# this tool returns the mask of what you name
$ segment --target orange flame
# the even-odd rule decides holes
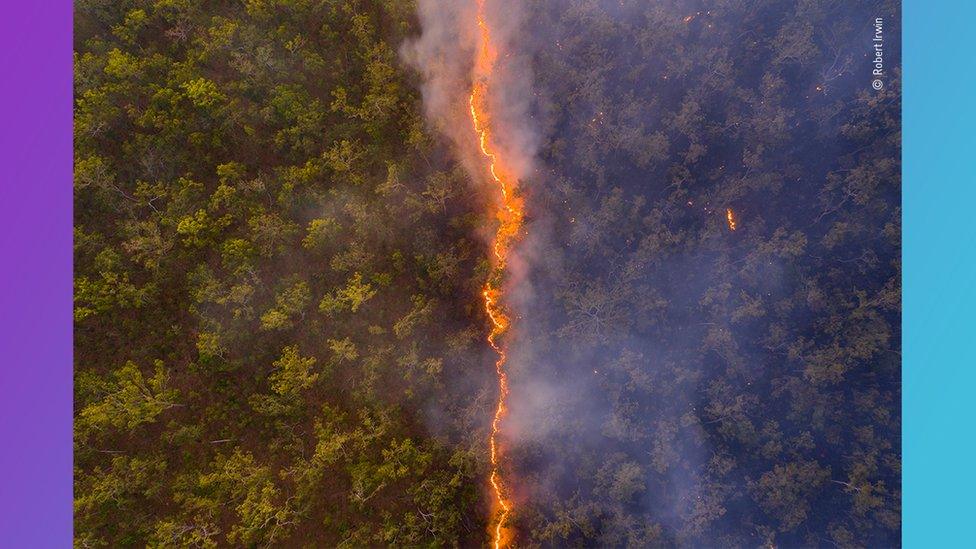
[[[485,14],[485,0],[477,0],[477,19],[479,46],[476,53],[472,88],[469,98],[470,115],[480,150],[487,162],[488,174],[500,192],[500,204],[495,214],[499,223],[492,244],[495,261],[495,272],[501,274],[505,272],[511,246],[521,230],[524,216],[522,200],[516,195],[517,180],[505,166],[494,147],[491,122],[487,102],[488,89],[498,55]],[[508,545],[513,535],[505,523],[513,507],[499,470],[500,453],[498,439],[501,422],[507,411],[506,404],[509,391],[506,369],[507,357],[504,345],[498,339],[509,330],[510,320],[499,302],[503,296],[502,284],[494,282],[499,277],[493,277],[482,287],[486,313],[493,324],[486,340],[498,356],[495,365],[499,391],[489,439],[491,471],[489,480],[495,495],[493,506],[493,543],[495,549]]]
[[[726,213],[726,217],[729,229],[735,232],[737,224],[734,212],[731,208],[727,208]]]

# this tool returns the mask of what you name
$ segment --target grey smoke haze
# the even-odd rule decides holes
[[[541,163],[536,154],[547,133],[557,129],[549,113],[567,99],[556,81],[553,89],[540,88],[532,73],[533,55],[559,38],[525,20],[529,8],[521,2],[488,1],[487,8],[493,36],[501,54],[489,86],[492,135],[504,163],[518,176],[521,190],[528,198],[526,232],[509,264],[507,303],[516,322],[509,337],[511,396],[503,430],[507,473],[517,480],[511,488],[515,498],[527,503],[544,494],[570,493],[580,480],[565,457],[584,451],[615,464],[620,456],[609,451],[606,441],[620,435],[615,433],[610,400],[593,365],[632,349],[642,349],[649,368],[656,359],[654,350],[603,315],[610,311],[595,313],[592,337],[574,338],[561,328],[566,321],[567,290],[586,296],[593,292],[586,272],[565,270],[563,256],[564,239],[557,235],[553,219],[565,216],[557,204],[531,201],[549,196],[532,188],[550,183],[551,171]],[[495,193],[486,180],[486,162],[478,150],[468,112],[472,63],[478,43],[474,2],[445,2],[422,0],[417,3],[422,35],[401,48],[402,57],[423,76],[422,92],[427,120],[451,141],[479,193]],[[636,305],[625,296],[614,296],[612,306],[622,310]],[[634,275],[622,275],[623,265],[611,266],[612,277],[628,277],[619,284],[634,282]],[[609,4],[615,17],[624,17],[627,11]],[[591,116],[603,107],[595,105],[579,116]],[[657,501],[661,515],[677,514]],[[547,8],[536,4],[533,9],[559,11],[558,2]],[[671,394],[677,401],[688,402],[683,395]],[[587,24],[588,13],[581,13],[581,24]],[[690,483],[674,474],[676,483]],[[653,113],[639,113],[641,117],[654,117]],[[558,136],[571,142],[576,136]],[[627,442],[649,443],[644,438]],[[677,491],[691,493],[691,487]],[[595,3],[591,10],[603,9]]]
[[[552,291],[553,285],[537,278],[559,272],[560,253],[553,249],[549,212],[543,205],[527,202],[526,233],[509,259],[506,283],[506,304],[515,321],[508,337],[511,392],[503,436],[506,459],[515,458],[522,450],[537,453],[552,469],[562,469],[558,454],[564,449],[552,442],[565,436],[568,429],[577,434],[597,433],[606,410],[593,410],[598,404],[591,394],[590,379],[561,375],[562,364],[554,363],[548,354],[550,342],[543,336],[551,325],[547,320],[549,299],[539,300],[538,293]],[[417,6],[423,34],[402,48],[401,56],[421,73],[424,108],[429,122],[452,141],[455,151],[468,170],[477,192],[491,196],[498,192],[486,174],[487,164],[477,145],[467,108],[472,79],[472,66],[479,38],[475,22],[475,1],[446,3],[433,0],[421,0]],[[543,38],[525,19],[526,8],[522,2],[488,1],[485,8],[493,42],[501,53],[488,86],[492,141],[502,163],[519,179],[520,193],[533,197],[532,186],[544,184],[546,170],[540,167],[536,154],[542,140],[539,120],[534,115],[540,95],[534,88],[531,66],[533,51]],[[532,498],[517,480],[511,494],[518,499]],[[483,411],[490,409],[486,402],[477,402]]]
[[[556,290],[567,287],[574,275],[563,271],[561,244],[553,233],[552,215],[560,216],[563,212],[549,210],[553,205],[530,201],[546,195],[533,191],[532,186],[545,184],[549,171],[541,166],[535,154],[543,138],[540,128],[554,129],[550,120],[540,121],[533,113],[547,111],[560,101],[561,90],[535,90],[530,62],[536,49],[553,41],[543,30],[527,24],[522,2],[488,2],[487,7],[494,39],[501,53],[489,86],[492,135],[504,163],[519,177],[521,190],[528,197],[526,233],[510,261],[506,299],[515,323],[509,339],[511,394],[503,431],[506,474],[514,479],[510,487],[513,497],[527,504],[543,494],[564,493],[580,481],[565,456],[583,451],[601,455],[611,408],[599,382],[599,372],[592,371],[593,355],[619,354],[620,349],[608,349],[605,341],[577,341],[555,336],[564,313]],[[476,147],[466,104],[472,80],[471,67],[478,39],[473,2],[446,3],[429,0],[417,3],[423,34],[401,50],[403,57],[423,75],[422,93],[428,121],[451,140],[480,194],[486,192],[486,162]],[[490,403],[479,401],[473,406],[490,410]],[[586,280],[572,282],[582,290]],[[599,333],[606,337],[624,334]],[[516,460],[528,465],[514,466]]]
[[[483,188],[486,167],[484,159],[479,152],[470,119],[468,101],[472,80],[472,65],[479,41],[475,1],[444,2],[433,0],[419,0],[418,11],[422,32],[417,39],[405,43],[400,52],[405,61],[422,75],[421,89],[426,116],[433,126],[450,138],[474,181]],[[520,3],[489,1],[486,5],[486,16],[492,31],[491,39],[502,53],[491,78],[489,104],[494,144],[507,166],[521,180],[531,175],[540,141],[535,121],[529,116],[532,99],[532,82],[529,52],[519,46],[516,39],[523,30],[523,10]]]
[[[609,546],[684,545],[700,543],[758,544],[775,538],[769,490],[755,483],[782,464],[815,462],[838,472],[847,466],[837,441],[810,441],[810,418],[801,418],[785,393],[808,391],[802,359],[787,354],[784,332],[805,345],[822,338],[824,297],[814,281],[821,273],[846,268],[831,260],[830,249],[803,256],[822,237],[813,230],[828,171],[848,168],[833,162],[856,148],[840,137],[864,83],[855,77],[866,66],[857,54],[869,37],[850,25],[867,12],[862,5],[853,16],[838,2],[747,2],[731,3],[555,0],[530,2],[487,2],[503,52],[490,99],[496,138],[518,176],[527,201],[526,232],[512,260],[508,303],[516,320],[509,344],[511,394],[504,429],[506,474],[515,480],[513,496],[520,502],[519,529],[559,535]],[[424,75],[423,93],[428,121],[449,138],[482,193],[485,166],[476,149],[466,110],[476,39],[472,2],[445,3],[423,0],[418,5],[424,35],[403,48],[403,56]],[[808,498],[830,509],[844,494],[820,488]],[[728,205],[742,215],[742,226],[732,235],[723,216]],[[888,213],[878,210],[857,213],[881,226]],[[787,543],[820,543],[829,535],[820,531],[819,538],[786,537]],[[867,253],[863,273],[875,265]]]

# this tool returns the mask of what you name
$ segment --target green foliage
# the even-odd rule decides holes
[[[201,77],[185,83],[181,87],[185,92],[190,101],[197,107],[206,108],[210,108],[225,100],[225,96],[219,91],[215,82]]]
[[[275,307],[261,316],[261,328],[267,330],[277,330],[291,328],[295,320],[303,315],[303,310],[311,298],[308,284],[303,281],[299,281],[294,284],[285,288],[275,296]]]
[[[484,320],[460,296],[477,295],[474,253],[461,256],[451,250],[478,248],[469,229],[473,206],[447,190],[466,184],[462,169],[449,158],[421,124],[419,95],[395,54],[405,36],[416,32],[413,6],[396,2],[221,1],[141,0],[120,4],[83,0],[76,5],[75,107],[76,543],[80,546],[219,547],[228,546],[455,546],[481,542],[485,534],[475,511],[482,473],[474,456],[454,449],[483,439],[480,432],[452,428],[435,440],[419,410],[447,410],[454,402],[443,385],[483,364],[469,355],[451,351],[440,335],[401,329],[422,301],[425,316],[443,319],[444,336],[477,331]],[[426,183],[431,172],[441,173],[435,189]],[[437,273],[427,257],[444,257]]]
[[[77,322],[92,316],[130,308],[141,308],[153,288],[150,283],[140,288],[131,282],[129,273],[122,269],[122,260],[119,254],[112,249],[106,248],[95,257],[91,276],[81,275],[76,277],[74,295],[75,302],[74,317]]]
[[[357,271],[349,280],[345,287],[333,293],[325,295],[321,301],[319,307],[320,311],[328,315],[332,315],[343,312],[357,312],[362,305],[376,295],[376,292],[369,283],[363,283],[361,275]]]
[[[95,546],[108,545],[105,535],[119,530],[117,521],[125,515],[131,521],[126,529],[134,533],[145,527],[139,514],[143,502],[157,497],[164,489],[163,481],[167,472],[167,463],[158,457],[134,458],[123,455],[111,455],[104,466],[95,467],[90,473],[78,479],[74,508],[75,516],[97,527],[80,533],[77,541]]]
[[[78,414],[76,428],[81,439],[87,438],[96,432],[103,431],[113,428],[131,431],[143,424],[154,422],[163,411],[180,405],[172,401],[178,397],[178,391],[170,387],[170,375],[164,368],[162,361],[156,361],[153,376],[146,378],[136,364],[129,361],[113,373],[113,379],[104,384],[99,392],[104,394],[98,400],[81,408]]]
[[[309,222],[307,229],[307,235],[302,242],[303,247],[310,249],[320,249],[326,247],[339,232],[339,227],[335,220],[329,218],[324,219],[314,219]]]
[[[297,346],[289,346],[284,349],[280,358],[274,363],[275,371],[270,375],[271,389],[280,395],[286,396],[298,394],[302,391],[312,386],[319,378],[319,373],[313,373],[312,369],[316,362],[315,357],[300,357]]]

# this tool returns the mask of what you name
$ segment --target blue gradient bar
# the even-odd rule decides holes
[[[903,6],[904,131],[904,295],[903,441],[904,489],[903,539],[905,548],[974,547],[973,515],[976,492],[976,423],[973,412],[976,401],[976,225],[976,115],[976,52],[972,46],[976,16],[976,2],[906,0]]]

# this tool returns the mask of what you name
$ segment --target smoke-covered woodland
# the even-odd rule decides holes
[[[901,250],[899,8],[895,1],[782,0],[75,0],[75,406],[75,545],[81,547],[489,547],[499,514],[493,501],[489,436],[500,393],[484,287],[494,287],[511,325],[503,337],[508,390],[498,432],[498,475],[512,512],[502,518],[512,547],[895,547],[901,544]],[[498,266],[499,199],[485,151],[513,177],[521,217],[505,269]],[[475,22],[483,12],[498,54],[483,82],[488,149],[475,130],[472,67],[488,33]],[[871,87],[876,18],[883,18],[886,36],[884,88]]]

